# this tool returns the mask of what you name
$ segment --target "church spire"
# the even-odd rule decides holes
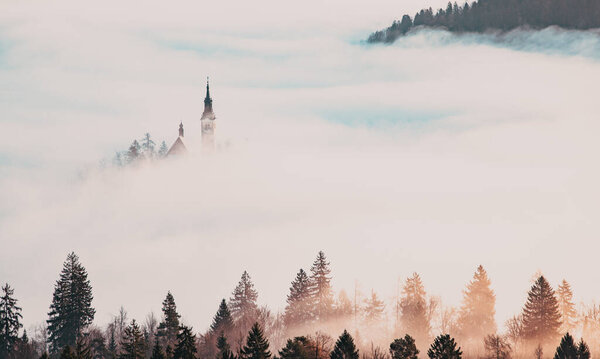
[[[204,101],[204,110],[201,119],[208,119],[213,120],[216,118],[213,112],[212,105],[212,99],[210,96],[209,82],[209,78],[207,77],[206,91],[206,95]]]
[[[184,137],[184,130],[182,122],[180,122],[179,129],[179,137]]]

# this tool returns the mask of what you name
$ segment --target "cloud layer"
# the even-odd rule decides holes
[[[479,263],[488,268],[498,299],[499,324],[521,307],[532,274],[539,268],[555,283],[564,277],[572,283],[578,300],[593,300],[599,275],[588,270],[597,253],[598,180],[597,103],[593,85],[600,75],[595,34],[550,30],[539,33],[516,32],[500,43],[494,37],[456,37],[440,31],[420,31],[389,46],[363,46],[359,40],[390,21],[390,15],[415,11],[420,4],[389,2],[351,6],[340,2],[289,4],[266,0],[252,5],[227,2],[173,6],[152,3],[143,9],[110,2],[101,8],[84,7],[77,2],[44,5],[22,2],[0,7],[0,244],[0,279],[14,285],[28,325],[44,321],[54,282],[68,251],[75,250],[88,270],[94,289],[98,323],[106,323],[122,304],[137,319],[158,308],[167,290],[172,290],[187,323],[205,329],[221,298],[228,297],[243,270],[249,270],[259,290],[260,302],[281,310],[290,283],[299,267],[308,268],[318,250],[324,250],[332,262],[335,288],[351,290],[357,279],[366,293],[372,288],[391,300],[398,280],[415,271],[421,273],[429,293],[442,296],[447,305],[458,305],[463,287]],[[211,76],[220,152],[213,157],[197,156],[124,171],[96,170],[98,163],[147,131],[171,144],[181,120],[191,138],[197,132],[206,75]]]

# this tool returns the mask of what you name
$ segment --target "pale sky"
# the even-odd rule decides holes
[[[249,271],[259,292],[259,302],[279,311],[284,306],[289,284],[300,267],[308,270],[318,251],[323,249],[332,263],[334,289],[352,291],[356,280],[365,294],[372,288],[389,301],[396,292],[397,280],[418,271],[429,294],[441,296],[445,305],[459,305],[462,290],[480,263],[487,269],[497,296],[498,326],[521,309],[532,275],[540,269],[555,287],[563,277],[572,283],[577,302],[599,299],[600,273],[592,267],[598,258],[598,129],[597,80],[600,76],[600,43],[595,34],[548,30],[538,33],[517,32],[498,43],[492,35],[456,37],[442,31],[422,31],[388,46],[367,46],[360,41],[406,12],[412,13],[424,6],[444,6],[444,1],[429,2],[380,0],[351,4],[342,0],[291,2],[261,0],[250,3],[232,1],[131,3],[105,1],[100,8],[77,2],[5,2],[0,5],[0,282],[10,283],[22,308],[26,327],[45,321],[53,287],[68,252],[75,251],[88,271],[95,294],[96,323],[104,326],[123,304],[133,318],[142,320],[149,311],[157,313],[168,289],[172,291],[184,320],[198,330],[205,330],[222,297],[228,298],[244,269]],[[98,170],[98,164],[147,132],[171,145],[181,120],[192,138],[202,112],[206,76],[210,76],[220,150],[216,156],[165,162],[133,170]]]

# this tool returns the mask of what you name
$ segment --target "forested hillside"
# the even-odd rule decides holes
[[[488,31],[509,31],[520,27],[527,28],[540,29],[551,26],[556,26],[567,29],[573,29],[586,30],[600,27],[600,0],[478,0],[470,4],[466,2],[463,6],[449,2],[446,9],[440,9],[435,12],[430,8],[421,10],[412,18],[408,15],[404,15],[399,21],[395,21],[391,26],[383,30],[372,33],[367,40],[371,43],[384,42],[389,43],[404,35],[412,29],[419,26],[446,29],[452,32],[469,32],[482,33]]]

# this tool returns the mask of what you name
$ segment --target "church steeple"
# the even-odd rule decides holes
[[[216,118],[213,112],[212,105],[212,99],[210,96],[209,80],[207,76],[206,93],[206,95],[204,101],[204,111],[201,119],[203,119],[207,118],[213,120]]]
[[[215,141],[214,137],[216,117],[214,114],[212,107],[212,99],[210,96],[210,91],[208,77],[207,78],[206,91],[206,95],[204,101],[204,111],[201,117],[202,137],[202,144],[203,148],[209,150],[213,150],[215,146]]]
[[[184,130],[182,122],[180,122],[179,129],[179,137],[184,137]]]

